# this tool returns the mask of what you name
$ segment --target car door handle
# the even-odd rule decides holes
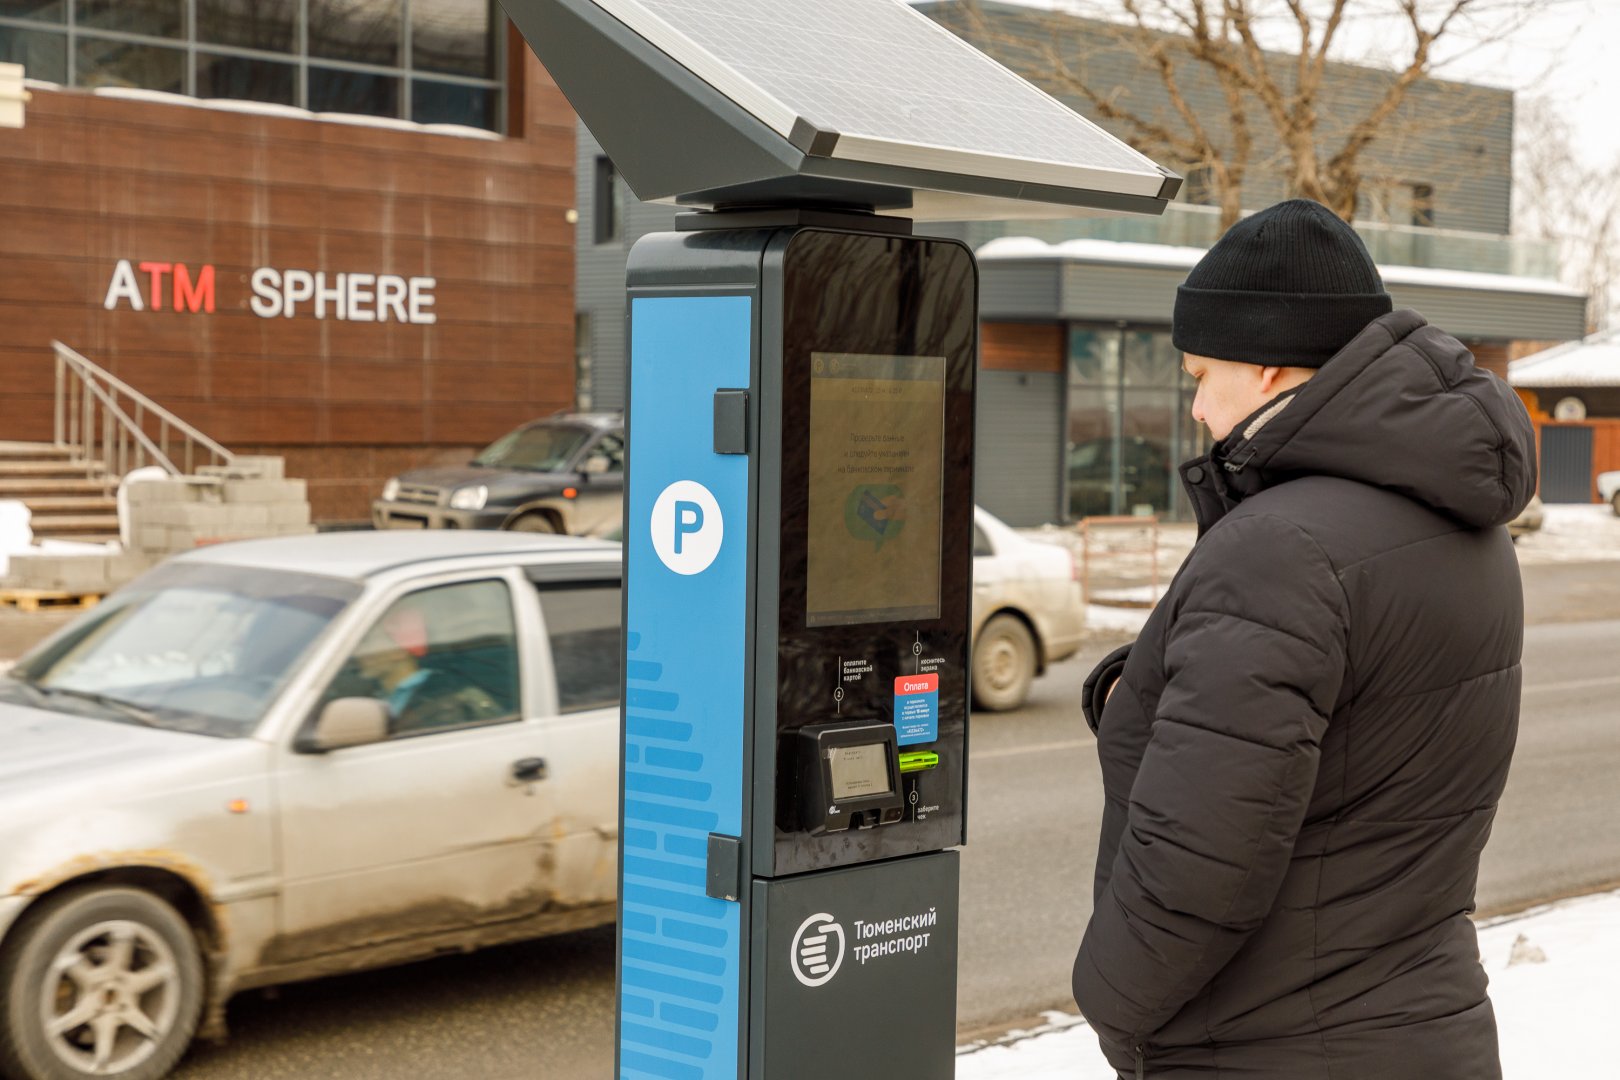
[[[517,760],[511,766],[511,777],[518,782],[527,783],[541,781],[546,779],[548,770],[546,761],[542,758],[533,757]]]

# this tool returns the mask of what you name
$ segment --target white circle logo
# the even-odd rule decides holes
[[[722,512],[713,494],[704,485],[684,479],[669,485],[656,500],[651,516],[650,529],[653,546],[661,561],[675,573],[688,576],[701,573],[713,563],[722,546],[724,527]]]
[[[843,928],[828,913],[818,913],[807,918],[794,936],[791,947],[791,965],[795,977],[806,987],[819,987],[830,981],[837,973],[844,957],[845,941]]]

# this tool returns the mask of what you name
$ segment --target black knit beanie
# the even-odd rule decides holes
[[[1173,315],[1172,343],[1181,351],[1212,358],[1265,365],[1320,368],[1372,321],[1392,311],[1392,301],[1361,238],[1339,217],[1315,201],[1293,198],[1241,219],[1197,263],[1178,292]]]

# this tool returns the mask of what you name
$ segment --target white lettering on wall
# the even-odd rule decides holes
[[[289,318],[294,317],[298,303],[311,299],[314,294],[314,277],[309,271],[293,269],[285,271],[283,275],[283,316]]]
[[[115,267],[104,301],[104,308],[109,311],[115,309],[121,300],[128,301],[133,310],[139,312],[145,310],[144,300],[130,260],[120,260]]]
[[[308,316],[358,322],[395,322],[422,325],[436,324],[436,278],[360,272],[328,272],[260,267],[250,273],[248,306],[254,315],[266,319]],[[126,303],[135,312],[164,310],[171,292],[174,312],[211,313],[216,311],[215,288],[217,276],[211,263],[193,274],[185,264],[120,260],[114,267],[102,304],[109,312]],[[150,298],[138,273],[150,279]]]
[[[395,320],[402,323],[410,321],[407,315],[405,301],[408,294],[408,287],[405,279],[398,275],[379,275],[377,280],[378,296],[378,320],[387,322],[391,311]]]
[[[262,318],[275,318],[280,316],[282,307],[281,274],[275,269],[266,267],[255,270],[251,277],[251,285],[254,295],[249,302],[252,312]]]
[[[314,293],[315,303],[315,318],[325,319],[328,302],[332,305],[336,318],[347,319],[344,303],[344,296],[346,275],[342,273],[335,274],[335,284],[329,288],[326,282],[326,274],[318,271],[315,275]]]
[[[433,291],[436,287],[436,277],[411,277],[409,281],[409,321],[414,324],[436,324],[437,318],[435,313],[426,310],[434,305]]]
[[[376,321],[375,298],[372,288],[376,275],[365,273],[349,273],[348,278],[348,319],[355,321]]]

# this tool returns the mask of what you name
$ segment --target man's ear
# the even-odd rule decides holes
[[[1261,370],[1261,389],[1263,393],[1270,394],[1274,392],[1280,379],[1284,369],[1278,366],[1264,366]]]

